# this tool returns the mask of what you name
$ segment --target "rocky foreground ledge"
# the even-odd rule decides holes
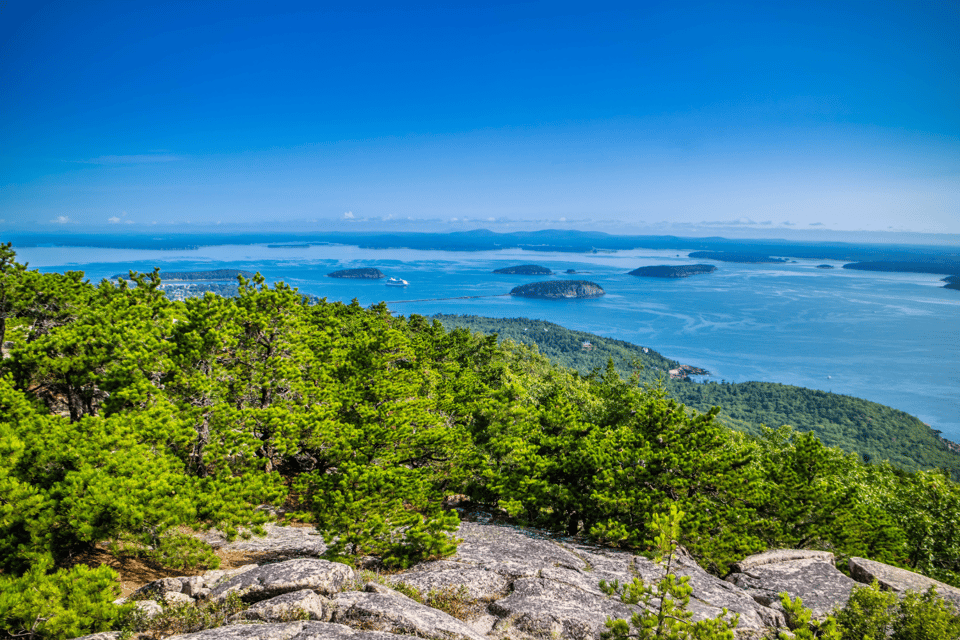
[[[464,522],[457,534],[463,541],[454,557],[422,564],[393,575],[361,574],[348,566],[315,557],[324,547],[313,529],[269,527],[267,537],[221,546],[250,545],[275,557],[313,555],[196,576],[164,579],[146,585],[132,596],[146,616],[160,614],[163,605],[222,600],[234,592],[252,606],[233,617],[226,626],[174,637],[192,640],[397,640],[404,637],[438,640],[598,640],[607,618],[629,618],[638,608],[605,595],[599,588],[600,580],[630,582],[636,577],[651,583],[663,578],[664,569],[645,558],[626,552],[559,541],[539,533],[505,526]],[[740,617],[737,638],[763,638],[786,625],[777,594],[783,591],[801,599],[819,617],[845,604],[854,586],[878,579],[882,587],[899,593],[936,586],[941,596],[960,606],[960,590],[919,575],[865,559],[850,559],[853,580],[836,569],[832,553],[819,551],[779,549],[743,559],[725,580],[709,575],[681,548],[676,574],[688,576],[693,590],[689,608],[697,619],[720,616],[724,608]],[[462,604],[456,617],[400,593],[455,593]],[[87,639],[112,640],[119,634],[98,634]]]

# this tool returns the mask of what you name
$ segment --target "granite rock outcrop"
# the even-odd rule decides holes
[[[187,640],[395,640],[411,637],[434,640],[598,640],[608,618],[629,618],[641,608],[605,594],[599,582],[626,584],[637,578],[649,584],[664,578],[664,567],[630,552],[557,539],[538,531],[502,525],[463,522],[456,536],[461,540],[456,554],[445,559],[421,563],[405,571],[387,576],[358,572],[343,564],[310,557],[180,578],[164,578],[141,588],[135,595],[146,615],[157,615],[166,602],[219,601],[235,590],[251,607],[231,618],[228,625],[178,637]],[[695,620],[726,615],[739,617],[736,635],[741,639],[765,637],[786,626],[778,595],[784,591],[794,598],[799,596],[818,618],[845,604],[858,580],[866,584],[875,579],[891,591],[924,590],[933,580],[858,557],[849,561],[853,580],[836,569],[832,553],[806,550],[777,550],[751,556],[734,565],[732,573],[723,580],[709,574],[681,547],[674,557],[672,572],[688,578],[692,591],[689,607]],[[304,550],[303,540],[318,539],[314,530],[302,527],[296,535],[273,526],[256,548],[278,558]],[[439,593],[464,605],[448,611],[429,606]],[[959,603],[960,590],[937,584],[949,601]]]

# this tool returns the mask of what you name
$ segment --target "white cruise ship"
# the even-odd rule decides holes
[[[408,281],[402,279],[396,278],[391,277],[385,281],[385,286],[391,286],[404,287],[408,285]]]

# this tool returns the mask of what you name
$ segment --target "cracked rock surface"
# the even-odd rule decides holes
[[[316,558],[304,558],[189,577],[161,579],[144,587],[139,595],[164,600],[220,600],[233,590],[252,606],[230,621],[243,622],[179,637],[191,640],[390,640],[413,637],[429,640],[598,640],[608,618],[629,618],[641,608],[605,594],[599,582],[624,584],[637,579],[653,585],[665,576],[665,568],[629,552],[554,539],[542,532],[507,526],[463,522],[456,536],[462,540],[455,555],[361,584],[357,572],[345,565]],[[695,620],[720,616],[724,610],[739,616],[738,639],[767,637],[786,626],[778,594],[783,591],[802,599],[818,618],[845,604],[856,582],[837,570],[831,553],[805,550],[774,550],[743,559],[724,581],[709,574],[681,547],[672,562],[671,572],[688,578],[692,592],[689,607]],[[853,575],[868,584],[874,577],[892,582],[893,577],[907,575],[901,589],[925,590],[928,579],[867,560],[852,559]],[[281,532],[261,541],[261,550],[281,556],[289,541],[304,534],[301,526],[292,538]],[[416,600],[389,587],[402,584],[420,593]],[[156,602],[144,601],[137,606],[160,609]],[[461,619],[421,601],[455,612]]]
[[[859,582],[869,584],[875,579],[883,589],[902,594],[907,591],[925,592],[932,586],[936,588],[938,595],[960,609],[960,589],[910,571],[863,558],[853,557],[847,562],[852,576]]]
[[[313,526],[301,527],[280,526],[271,523],[264,525],[266,536],[253,536],[247,539],[237,539],[230,543],[220,531],[212,530],[200,538],[215,548],[233,551],[244,551],[290,558],[299,557],[317,557],[326,551],[327,547],[318,531]]]
[[[815,557],[762,564],[752,567],[746,572],[732,574],[725,579],[741,588],[759,603],[768,607],[779,608],[779,593],[784,592],[790,594],[791,598],[801,597],[804,606],[812,610],[814,618],[821,619],[833,609],[846,603],[852,590],[858,583],[843,574],[834,566],[831,553],[828,559],[821,557]]]
[[[293,622],[295,623],[231,625],[173,637],[179,640],[413,640],[413,636],[409,636],[373,631],[358,631],[344,625],[322,622]]]
[[[215,587],[208,596],[212,600],[224,599],[230,591],[236,591],[245,602],[256,602],[301,589],[311,589],[320,594],[329,595],[339,592],[345,584],[356,577],[354,570],[346,565],[319,559],[305,558],[261,566],[233,577]]]
[[[466,624],[444,612],[419,603],[404,595],[388,589],[382,589],[377,592],[342,592],[333,602],[333,622],[375,630],[409,634],[432,640],[486,640],[479,634]]]
[[[236,615],[237,620],[244,620],[270,622],[279,622],[303,619],[328,622],[331,615],[330,601],[322,596],[318,595],[311,589],[302,589],[259,602]]]

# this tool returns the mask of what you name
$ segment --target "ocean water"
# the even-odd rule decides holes
[[[132,269],[149,272],[154,266],[169,271],[234,268],[261,272],[269,282],[282,280],[310,294],[346,302],[356,298],[363,306],[383,301],[397,314],[461,313],[498,317],[528,317],[649,347],[673,359],[710,370],[713,380],[780,382],[855,396],[889,405],[914,415],[960,443],[960,291],[943,289],[940,276],[843,270],[840,262],[799,260],[788,264],[750,264],[716,263],[715,273],[680,279],[636,278],[625,273],[642,265],[707,263],[685,257],[687,252],[642,250],[589,254],[513,250],[478,252],[419,251],[402,249],[370,250],[338,245],[276,249],[261,245],[229,245],[179,251],[37,247],[18,250],[19,259],[44,271],[83,270],[92,282]],[[505,296],[515,285],[547,279],[541,276],[509,276],[490,273],[498,267],[530,263],[547,266],[557,274],[551,278],[590,280],[602,286],[607,294],[600,299],[549,301]],[[387,275],[409,280],[408,288],[385,287],[384,282],[325,278],[329,271],[363,266],[377,267]],[[835,269],[817,269],[816,264],[834,264]]]

